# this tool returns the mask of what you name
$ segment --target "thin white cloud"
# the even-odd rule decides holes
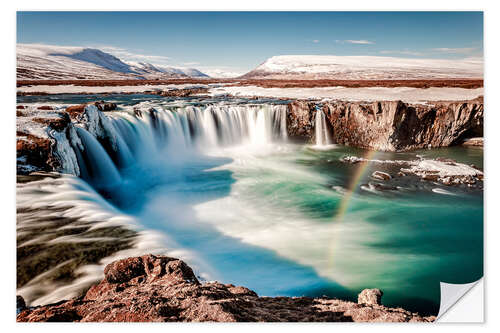
[[[201,63],[197,62],[183,62],[185,63],[181,63],[186,66],[191,66],[198,65]]]
[[[344,42],[352,44],[361,44],[365,45],[370,44],[375,44],[375,42],[367,40],[344,40]]]
[[[431,49],[434,51],[446,53],[463,54],[471,53],[472,52],[476,50],[476,48],[433,48],[435,49]]]
[[[160,64],[165,64],[167,63],[172,59],[166,56],[156,55],[150,55],[135,53],[127,50],[127,49],[111,46],[99,46],[95,47],[103,51],[111,54],[125,61],[149,62],[152,62]]]
[[[321,41],[317,40],[312,40],[313,43],[318,43]]]

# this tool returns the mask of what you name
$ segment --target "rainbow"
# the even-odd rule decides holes
[[[359,184],[365,177],[368,169],[372,162],[366,161],[368,162],[361,162],[358,167],[353,178],[351,180],[347,189],[347,191],[342,198],[336,211],[332,219],[332,241],[330,247],[329,255],[328,259],[329,267],[333,270],[335,250],[338,243],[334,232],[336,225],[342,222],[348,209],[353,195],[357,189]],[[367,160],[373,160],[378,152],[370,150],[364,154],[363,158]]]

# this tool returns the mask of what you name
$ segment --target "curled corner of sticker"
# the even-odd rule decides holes
[[[466,284],[453,284],[442,282],[440,282],[440,289],[441,295],[439,312],[436,318],[436,322],[483,322],[483,278],[482,278],[474,282]],[[476,285],[480,285],[481,289],[477,295],[470,299],[465,299],[465,295],[469,293]],[[461,308],[459,316],[449,316],[449,310],[459,305],[465,306],[463,310]],[[464,314],[471,314],[475,314],[474,318],[470,317],[470,321]],[[466,302],[478,302],[481,304],[460,304]]]

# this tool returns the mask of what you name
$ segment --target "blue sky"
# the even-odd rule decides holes
[[[154,63],[241,72],[251,70],[271,56],[290,54],[359,55],[391,56],[415,58],[462,58],[483,56],[483,16],[481,12],[17,12],[17,42],[50,44],[68,46],[81,46],[98,47],[126,60],[147,61]]]

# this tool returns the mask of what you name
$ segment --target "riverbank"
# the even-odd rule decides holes
[[[245,287],[215,282],[200,283],[190,267],[181,260],[162,256],[146,255],[116,261],[106,266],[104,279],[98,284],[93,286],[81,297],[44,306],[27,308],[22,299],[18,297],[17,305],[18,309],[17,322],[145,322],[171,321],[198,322],[391,322],[431,322],[435,320],[434,316],[424,317],[400,308],[389,308],[382,305],[383,293],[377,289],[366,289],[359,294],[357,303],[329,298],[287,297],[260,297],[253,291]]]

